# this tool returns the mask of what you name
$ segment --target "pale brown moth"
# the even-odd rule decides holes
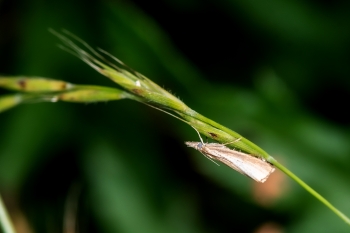
[[[198,134],[200,138],[201,142],[185,142],[186,145],[195,149],[202,153],[205,156],[215,163],[213,160],[219,161],[223,163],[242,174],[247,176],[258,182],[264,183],[270,175],[275,169],[271,164],[263,160],[252,155],[237,151],[229,148],[224,145],[233,143],[240,140],[240,138],[234,141],[225,144],[211,143],[204,143],[197,129],[190,125]],[[159,108],[146,104],[147,105],[170,115],[188,124],[188,122],[168,112]]]
[[[232,142],[224,144],[214,143],[204,143],[200,136],[201,142],[185,142],[186,145],[195,149],[211,160],[215,160],[219,161],[223,163],[242,174],[247,176],[258,182],[264,183],[272,172],[276,169],[269,163],[261,159],[248,154],[231,149],[225,146],[226,145],[241,140],[239,139]],[[200,133],[196,130],[198,134]]]

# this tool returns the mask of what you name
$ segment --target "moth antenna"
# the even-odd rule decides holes
[[[166,111],[157,107],[150,105],[146,103],[142,102],[144,104],[150,107],[158,110],[163,112],[176,118],[181,121],[185,122],[185,123],[190,125],[190,123],[173,114]]]
[[[204,146],[205,144],[202,139],[199,132],[194,126],[190,125],[190,123],[182,119],[175,115],[164,110],[148,104],[146,103],[143,104],[149,105],[148,106],[156,109],[172,116],[186,123],[192,127],[198,134],[201,141]],[[215,163],[214,160],[213,162]]]
[[[204,146],[205,144],[202,139],[198,130],[191,125],[191,127],[195,129],[195,130],[198,134],[201,141]]]

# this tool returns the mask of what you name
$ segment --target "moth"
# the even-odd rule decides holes
[[[201,137],[199,131],[195,127],[191,126],[198,134],[201,142],[185,142],[186,145],[195,149],[202,153],[206,157],[213,161],[215,164],[214,159],[223,163],[242,174],[247,176],[258,182],[264,183],[270,175],[275,169],[271,164],[261,159],[248,154],[231,149],[225,146],[225,145],[233,143],[240,140],[240,138],[232,142],[224,144],[212,143],[204,143]],[[149,105],[151,107],[166,113],[186,123],[191,125],[190,123],[166,111],[153,106]]]
[[[195,149],[211,160],[215,160],[219,161],[223,163],[242,174],[247,176],[258,182],[264,183],[272,172],[276,169],[269,163],[261,159],[248,154],[231,149],[225,146],[225,144],[214,143],[192,142],[185,142],[186,145]]]

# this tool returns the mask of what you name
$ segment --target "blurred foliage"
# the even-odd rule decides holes
[[[57,79],[79,84],[115,85],[72,56],[55,47],[56,39],[46,30],[65,28],[87,41],[91,45],[103,48],[152,80],[170,90],[194,110],[240,133],[266,150],[346,214],[350,215],[350,189],[348,180],[350,156],[349,112],[344,111],[350,90],[349,42],[350,4],[345,1],[254,1],[250,0],[226,1],[77,1],[2,0],[0,4],[0,73],[4,75],[32,75]],[[184,141],[197,140],[198,136],[191,128],[179,121],[133,101],[117,101],[104,104],[36,103],[19,106],[0,115],[0,189],[18,232],[61,232],[68,220],[77,222],[76,232],[271,232],[345,232],[348,227],[323,205],[277,171],[264,185],[259,185],[227,167],[217,166],[195,151],[185,147]],[[75,201],[69,202],[75,194],[78,189]],[[76,204],[78,212],[70,211]],[[2,95],[9,92],[0,89]]]

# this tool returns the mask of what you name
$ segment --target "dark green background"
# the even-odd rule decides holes
[[[175,0],[153,1],[78,1],[1,0],[0,5],[0,74],[5,75],[27,75],[59,79],[79,84],[115,85],[73,56],[57,48],[58,40],[48,32],[48,28],[69,30],[92,45],[108,51],[177,96],[196,111],[238,132],[257,144],[279,160],[346,214],[350,216],[350,146],[349,142],[350,34],[350,2],[303,1],[281,0],[264,1],[252,0],[224,1]],[[0,114],[0,190],[13,217],[21,211],[35,232],[62,232],[64,208],[68,200],[78,193],[78,214],[79,232],[187,232],[253,232],[265,224],[274,223],[285,232],[346,232],[350,228],[319,202],[288,178],[274,188],[281,189],[283,194],[267,205],[259,205],[252,193],[253,181],[224,166],[217,166],[192,149],[186,148],[183,141],[198,141],[198,136],[190,127],[169,116],[130,100],[93,104],[45,103],[26,104]],[[8,93],[0,89],[0,94]]]

